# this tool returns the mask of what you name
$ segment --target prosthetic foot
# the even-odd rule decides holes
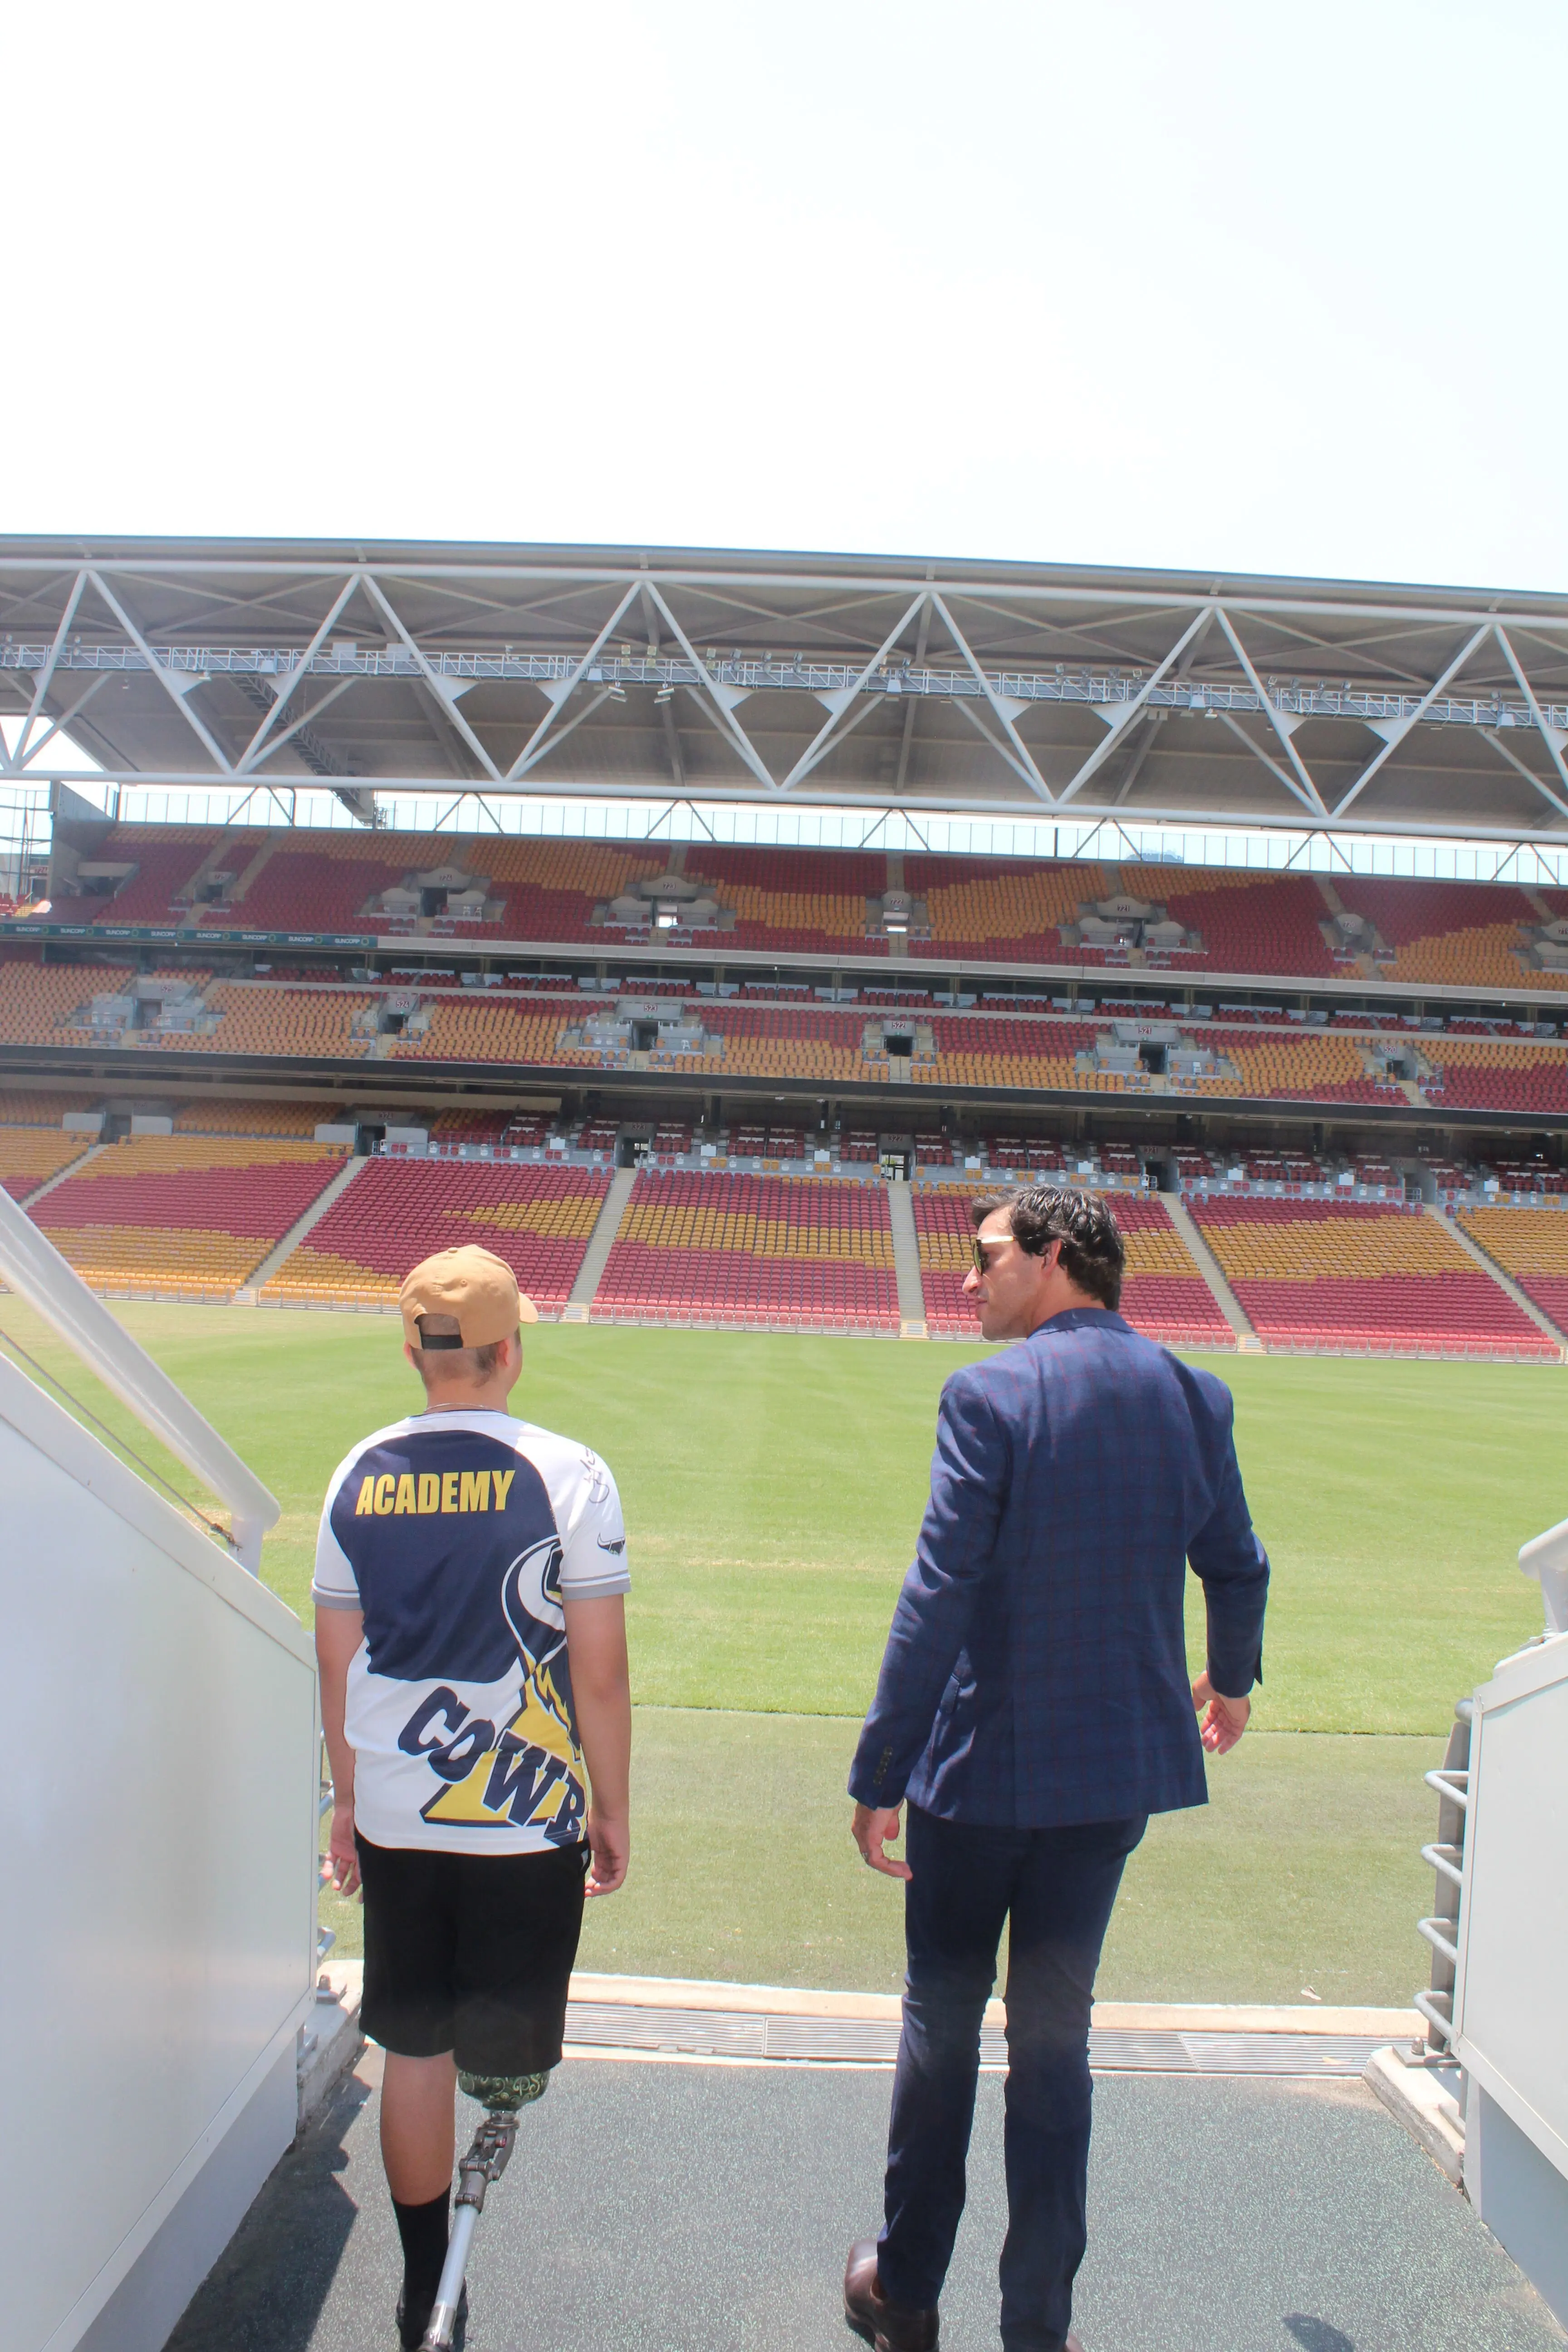
[[[421,2352],[448,2352],[454,2341],[470,2244],[489,2185],[501,2178],[512,2152],[521,2108],[542,2096],[549,2086],[548,2073],[510,2077],[476,2076],[459,2071],[458,2080],[464,2092],[482,2104],[487,2111],[470,2147],[459,2163],[454,2220],[446,2260]]]

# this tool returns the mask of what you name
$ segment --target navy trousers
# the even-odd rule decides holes
[[[1084,2254],[1091,2095],[1088,2040],[1095,1971],[1125,1863],[1143,1834],[1147,1817],[1053,1829],[1015,1830],[947,1822],[910,1805],[905,1852],[913,1876],[906,1886],[907,1992],[894,2085],[879,2273],[883,2294],[895,2304],[928,2309],[938,2304],[963,2206],[984,2010],[994,1985],[1002,1925],[1009,1920],[1005,2149],[1009,2224],[1001,2261],[1001,2335],[1005,2352],[1062,2352],[1071,2317],[1072,2284]]]

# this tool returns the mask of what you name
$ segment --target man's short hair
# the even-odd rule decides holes
[[[1012,1235],[1027,1254],[1043,1255],[1054,1239],[1061,1242],[1059,1263],[1072,1284],[1102,1307],[1114,1310],[1119,1305],[1125,1265],[1125,1249],[1121,1231],[1105,1198],[1078,1189],[1037,1186],[979,1196],[971,1202],[971,1215],[976,1230],[994,1212],[1006,1212]]]
[[[421,1345],[412,1349],[413,1362],[427,1391],[433,1382],[446,1383],[467,1377],[477,1388],[491,1377],[499,1368],[505,1339],[471,1347],[462,1346],[458,1318],[428,1314],[416,1319]],[[521,1341],[521,1328],[516,1335]]]

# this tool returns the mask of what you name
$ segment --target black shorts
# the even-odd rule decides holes
[[[589,1846],[584,1843],[539,1853],[495,1855],[381,1847],[356,1836],[364,1901],[364,1975],[361,2023],[366,2035],[394,2053],[421,2058],[453,2052],[459,2069],[478,2074],[506,2075],[546,2072],[561,2060],[569,1979],[580,1935]]]

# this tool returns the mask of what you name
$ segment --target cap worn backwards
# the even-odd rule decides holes
[[[498,1256],[478,1245],[469,1244],[439,1252],[421,1262],[405,1277],[399,1298],[405,1338],[413,1349],[482,1348],[510,1337],[521,1323],[535,1323],[540,1318],[532,1301],[520,1291],[513,1270]],[[421,1329],[426,1318],[437,1324],[434,1330]]]

